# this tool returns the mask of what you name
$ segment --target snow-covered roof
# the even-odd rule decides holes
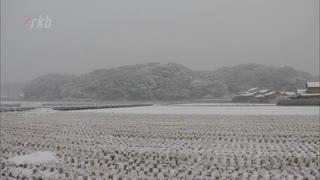
[[[320,93],[307,93],[307,89],[297,89],[297,94],[300,96],[320,96]]]
[[[246,93],[244,94],[240,95],[242,96],[251,96],[255,94],[256,93]]]
[[[263,95],[267,96],[270,95],[271,95],[277,92],[275,91],[271,91],[269,92]]]
[[[307,88],[319,88],[320,86],[320,82],[307,82]]]
[[[291,96],[295,96],[297,94],[294,92],[282,92],[280,93],[286,95]]]
[[[297,89],[297,94],[302,94],[306,93],[307,89]]]
[[[258,92],[259,93],[264,94],[270,91],[270,89],[263,89]]]
[[[253,88],[252,88],[247,91],[249,93],[255,92],[259,90],[259,88],[257,87]]]
[[[299,94],[299,96],[319,96],[320,98],[320,93],[301,93],[303,94]]]

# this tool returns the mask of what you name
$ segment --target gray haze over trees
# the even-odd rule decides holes
[[[298,71],[290,67],[286,67],[278,68],[269,66],[254,64],[245,64],[226,68],[222,68],[215,71],[195,71],[175,63],[162,64],[158,63],[143,64],[127,66],[123,66],[118,68],[96,70],[88,74],[77,76],[58,74],[49,74],[41,76],[29,82],[24,89],[24,95],[26,100],[73,100],[77,99],[98,100],[177,100],[207,98],[218,98],[227,97],[240,91],[255,87],[264,87],[277,90],[292,91],[305,86],[306,81],[315,79],[308,73]]]
[[[249,63],[254,63],[270,65],[277,67],[289,66],[313,74],[318,74],[319,70],[319,0],[218,0],[206,1],[180,0],[174,1],[170,0],[152,1],[148,0],[122,1],[113,0],[103,1],[74,0],[62,1],[54,1],[32,0],[25,1],[15,0],[2,0],[1,5],[1,82],[8,82],[26,81],[51,72],[56,73],[80,75],[101,68],[112,68],[121,66],[154,62],[166,63],[171,62],[176,62],[194,70],[215,70],[223,67]],[[47,16],[52,20],[50,28],[44,29],[31,28],[28,19],[33,19],[41,16]],[[230,80],[225,81],[221,80],[227,87]]]

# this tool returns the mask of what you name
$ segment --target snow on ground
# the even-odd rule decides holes
[[[171,104],[171,106],[276,106],[276,104],[266,104],[258,103],[260,104],[256,103],[186,103],[184,104]]]
[[[21,178],[20,173],[28,179],[82,179],[134,179],[238,179],[315,179],[320,176],[319,165],[319,116],[289,115],[198,115],[131,114],[78,113],[61,112],[50,115],[44,114],[32,114],[25,116],[21,113],[3,113],[1,120],[0,173],[3,179]],[[14,164],[6,160],[22,162],[35,161],[40,157],[40,162],[54,156],[52,152],[56,153],[60,163],[31,164]],[[13,157],[15,154],[28,154],[28,155]],[[40,156],[38,151],[47,152]]]
[[[57,112],[57,111],[50,108],[37,108],[29,111],[25,111],[24,114],[52,114]]]
[[[213,114],[236,115],[319,115],[319,106],[190,106],[192,105],[184,106],[170,105],[168,106],[150,106],[142,107],[120,108],[102,109],[82,110],[70,111],[73,112],[84,112],[107,113],[112,113],[141,114],[203,114],[201,115],[208,114]]]
[[[31,177],[35,177],[34,174],[34,170],[30,169],[27,169],[22,167],[16,166],[18,167],[12,167],[10,168],[10,172],[12,177],[21,177],[23,179],[31,179]],[[50,172],[50,170],[45,170],[43,171],[37,172],[37,176],[46,179],[59,179],[59,174],[56,172]]]
[[[6,104],[20,104],[22,108],[23,107],[41,107],[42,102],[32,101],[1,101],[1,103]]]
[[[28,179],[82,179],[134,179],[238,179],[315,179],[320,176],[319,165],[319,116],[295,115],[177,115],[151,114],[72,113],[62,112],[50,115],[44,114],[37,114],[25,116],[20,113],[3,113],[1,120],[0,173],[3,179],[20,179],[22,174]],[[14,164],[6,160],[22,162],[35,160],[44,156],[36,156],[36,154],[46,152],[54,157],[52,151],[56,153],[60,163],[30,164]],[[25,154],[29,154],[12,158],[15,154]]]
[[[59,162],[57,158],[55,156],[53,152],[46,151],[42,152],[41,151],[37,151],[30,154],[17,156],[10,159],[8,161],[13,163],[16,164],[36,164],[53,163],[57,163]]]
[[[27,112],[9,113],[1,113],[1,120],[0,173],[2,177],[10,179],[22,177],[22,175],[28,179],[35,179],[39,177],[45,179],[104,179],[130,179],[134,177],[144,179],[212,179],[307,179],[315,179],[320,176],[319,165],[319,107],[248,106],[217,107],[213,106],[175,106],[159,106],[90,110],[53,113],[41,113],[44,109]],[[18,154],[27,154],[27,155],[12,157]]]

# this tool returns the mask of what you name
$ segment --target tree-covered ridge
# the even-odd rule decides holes
[[[24,89],[24,94],[26,99],[50,100],[73,99],[117,100],[175,100],[205,98],[219,98],[238,93],[239,91],[246,90],[254,86],[270,88],[280,90],[293,90],[299,87],[303,87],[305,82],[313,78],[310,74],[303,72],[297,71],[289,67],[284,67],[278,68],[262,65],[252,64],[240,65],[228,68],[222,68],[215,71],[194,71],[183,66],[175,63],[162,64],[158,63],[143,64],[128,66],[124,66],[117,68],[96,70],[88,74],[79,76],[75,76],[56,74],[48,74],[37,78],[29,82]]]
[[[247,90],[252,87],[263,87],[281,91],[294,91],[298,88],[304,88],[307,81],[319,81],[318,77],[315,77],[308,73],[296,70],[291,67],[286,66],[282,67],[275,67],[263,65],[255,64],[242,64],[232,67],[228,67],[219,69],[213,72],[214,77],[222,81],[227,85],[230,92],[236,93],[240,91]]]

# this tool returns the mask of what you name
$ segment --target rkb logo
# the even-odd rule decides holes
[[[41,15],[37,18],[33,18],[25,17],[24,20],[24,24],[29,25],[30,27],[30,29],[35,29],[33,28],[40,29],[49,29],[51,27],[52,23],[52,19],[50,19],[48,15],[45,16]]]

